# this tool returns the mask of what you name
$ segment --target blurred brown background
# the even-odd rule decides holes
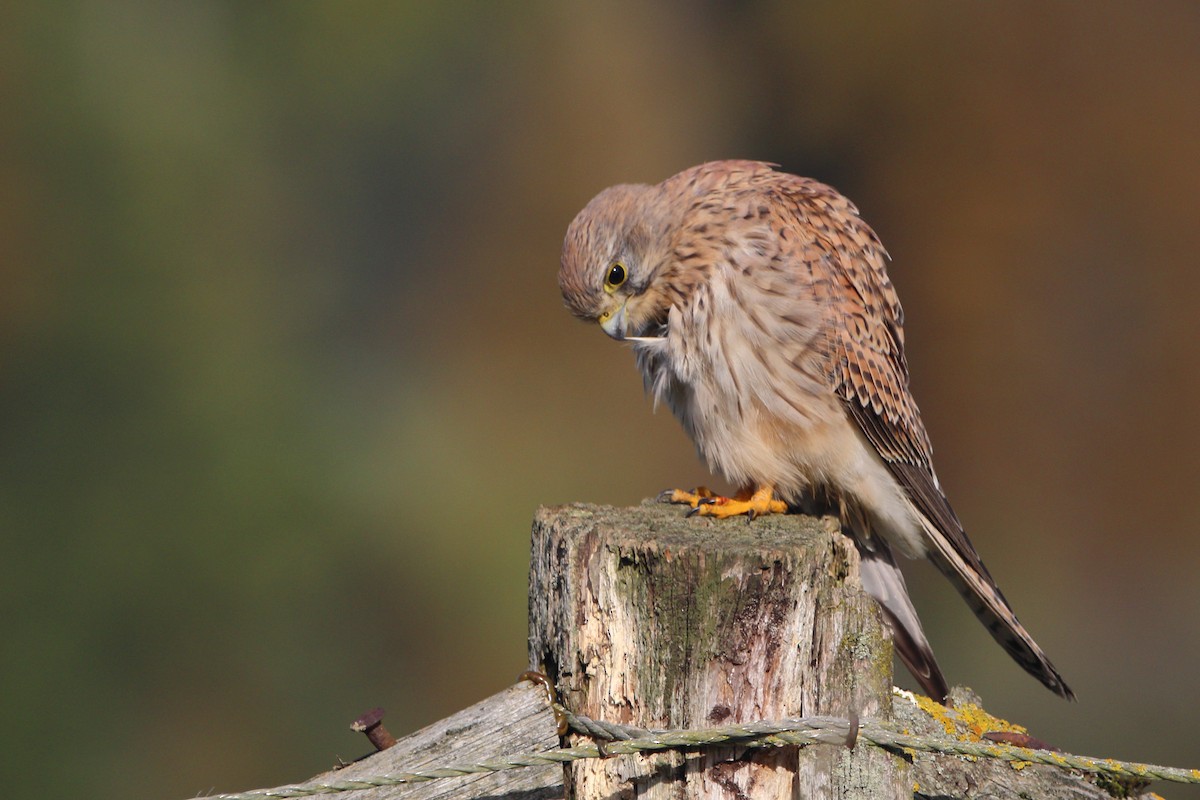
[[[888,246],[907,314],[913,384],[937,450],[937,468],[972,537],[1018,612],[1079,693],[1079,704],[1059,702],[1006,658],[939,576],[916,569],[916,600],[950,680],[976,687],[993,711],[1074,752],[1200,767],[1194,735],[1200,641],[1200,422],[1200,270],[1200,6],[1193,3],[1016,2],[541,4],[345,2],[8,4],[0,14],[0,655],[3,783],[8,797],[177,798],[299,780],[369,747],[347,724],[376,703],[400,734],[508,686],[525,666],[527,527],[536,505],[582,500],[623,504],[707,477],[669,413],[652,414],[627,351],[564,312],[554,279],[567,222],[597,190],[616,182],[655,181],[709,158],[755,157],[828,181],[853,198]]]

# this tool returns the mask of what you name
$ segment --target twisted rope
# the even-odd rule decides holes
[[[648,730],[613,724],[576,715],[555,701],[550,706],[559,722],[571,730],[606,742],[601,746],[590,744],[508,756],[483,761],[330,782],[300,784],[233,794],[216,795],[198,800],[261,800],[305,797],[412,783],[533,766],[543,766],[614,755],[691,749],[722,744],[751,748],[821,744],[852,745],[855,739],[891,751],[914,751],[1047,765],[1115,778],[1154,780],[1200,785],[1200,770],[1179,768],[1090,757],[997,744],[903,734],[872,721],[862,723],[834,717],[807,717],[689,730]]]
[[[847,745],[854,735],[854,723],[845,719],[826,717],[809,717],[757,722],[695,730],[647,731],[579,717],[557,702],[550,705],[558,717],[566,720],[571,730],[598,738],[623,740],[604,745],[603,752],[611,754],[668,749],[684,749],[726,743],[747,747],[790,745],[833,744]],[[1101,759],[1046,750],[1037,750],[1010,745],[904,734],[869,720],[858,727],[856,739],[890,751],[913,751],[1003,760],[1007,762],[1034,763],[1113,777],[1200,784],[1200,770],[1170,767],[1105,758]]]

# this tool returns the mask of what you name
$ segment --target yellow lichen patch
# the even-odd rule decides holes
[[[1013,732],[1024,734],[1028,733],[1025,728],[989,714],[982,707],[971,704],[964,704],[955,708],[959,718],[968,728],[971,735],[977,740],[985,733],[995,731]]]
[[[954,718],[950,710],[930,698],[920,695],[914,695],[913,698],[919,708],[934,720],[942,725],[947,735],[956,736],[956,726]]]
[[[925,696],[914,695],[913,699],[921,710],[943,727],[947,735],[954,736],[962,741],[979,741],[985,732],[999,731],[1027,734],[1025,728],[989,714],[980,706],[967,703],[948,708]]]
[[[1012,769],[1018,771],[1022,770],[1026,767],[1031,765],[1035,762],[1029,761],[1011,761],[1010,765]]]

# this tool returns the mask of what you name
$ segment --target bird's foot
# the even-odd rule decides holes
[[[688,505],[694,508],[703,503],[708,503],[719,499],[724,501],[728,498],[722,498],[706,487],[701,486],[690,491],[675,489],[665,490],[657,496],[657,502]]]
[[[659,495],[660,501],[690,505],[692,509],[687,516],[696,515],[723,518],[745,515],[750,519],[767,514],[785,514],[788,507],[786,503],[773,497],[773,488],[764,487],[752,492],[742,492],[735,498],[718,496],[702,486],[691,492],[680,490],[669,490]]]

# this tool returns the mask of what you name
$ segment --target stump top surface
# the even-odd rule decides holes
[[[668,547],[677,552],[692,548],[762,553],[766,550],[793,550],[824,546],[829,542],[831,533],[838,530],[836,521],[830,517],[816,517],[799,514],[762,516],[751,521],[744,518],[718,519],[686,516],[686,507],[647,500],[638,506],[622,507],[581,503],[539,508],[535,520],[537,524],[558,523],[585,530],[600,528],[616,543],[644,546]]]

